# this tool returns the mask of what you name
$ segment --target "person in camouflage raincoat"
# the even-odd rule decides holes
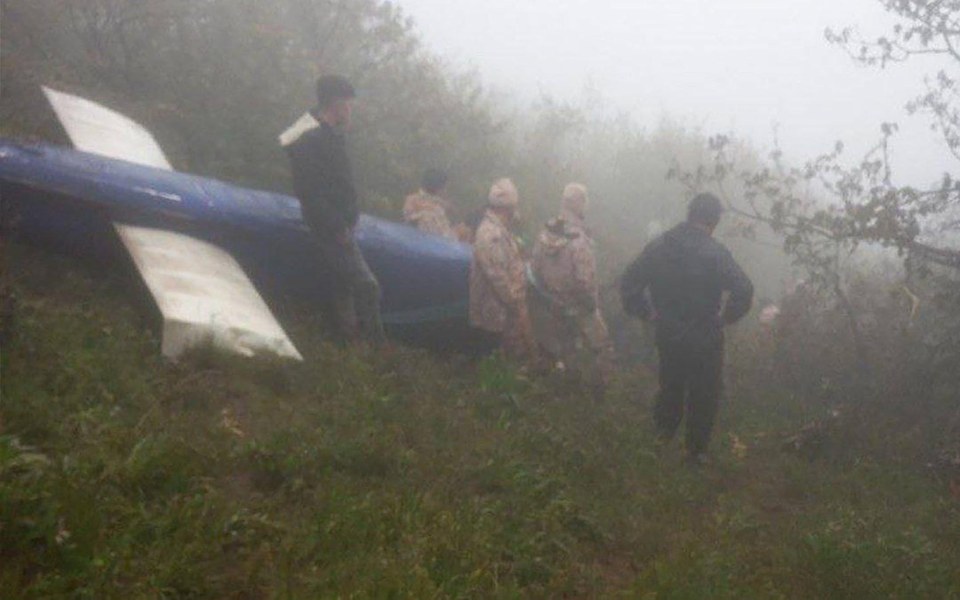
[[[458,240],[458,234],[451,225],[446,210],[447,202],[444,196],[447,180],[447,174],[442,171],[434,169],[428,169],[424,174],[419,191],[406,197],[403,209],[403,216],[405,221],[423,232],[444,237],[453,240]]]
[[[537,352],[527,306],[525,267],[517,241],[510,229],[520,200],[515,185],[508,179],[501,179],[492,185],[488,199],[488,206],[475,235],[473,257],[470,270],[470,322],[472,326],[500,335],[503,353],[508,357],[532,363],[536,360]]]
[[[609,383],[615,370],[615,354],[605,322],[599,308],[599,291],[593,242],[583,223],[588,203],[587,189],[582,184],[572,183],[564,188],[560,215],[548,222],[540,233],[534,247],[529,276],[537,300],[531,301],[536,317],[537,338],[553,357],[569,367],[584,370],[590,380],[605,385]]]

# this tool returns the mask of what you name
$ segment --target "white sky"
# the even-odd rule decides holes
[[[543,92],[576,102],[587,85],[595,87],[615,108],[631,111],[641,124],[652,127],[666,114],[709,134],[732,131],[764,148],[772,144],[774,124],[779,124],[780,143],[789,158],[800,160],[831,149],[835,140],[845,140],[851,161],[880,138],[880,123],[892,120],[900,125],[894,157],[899,182],[926,186],[955,164],[924,116],[908,117],[903,106],[922,91],[924,75],[935,75],[939,64],[929,57],[881,70],[857,66],[841,49],[825,42],[824,29],[855,25],[871,38],[886,31],[892,21],[876,0],[399,0],[429,47],[455,66],[477,66],[485,81],[526,101]]]

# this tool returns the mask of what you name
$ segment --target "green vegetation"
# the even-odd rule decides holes
[[[647,410],[653,384],[650,374],[633,372],[599,405],[564,378],[528,378],[497,361],[434,356],[404,347],[391,352],[347,352],[322,343],[308,325],[294,329],[308,360],[298,365],[227,357],[208,348],[172,366],[159,357],[157,340],[118,280],[90,276],[71,262],[15,247],[11,282],[19,302],[3,348],[0,423],[0,592],[1,597],[202,597],[217,598],[416,597],[869,598],[960,598],[960,504],[947,485],[912,458],[925,441],[912,432],[889,436],[862,419],[836,435],[844,450],[794,453],[783,450],[783,439],[824,412],[821,403],[761,384],[763,378],[745,357],[753,347],[746,331],[734,338],[730,391],[714,446],[716,463],[700,472],[680,468],[677,449],[655,450]]]
[[[0,134],[65,142],[39,90],[42,83],[100,101],[149,126],[179,169],[266,189],[289,190],[289,172],[275,136],[311,103],[313,82],[320,72],[345,72],[362,92],[352,143],[363,210],[393,218],[426,165],[451,170],[455,219],[478,209],[493,178],[513,175],[523,195],[527,237],[554,211],[562,184],[580,179],[592,189],[607,316],[625,355],[644,355],[645,332],[624,317],[608,288],[646,240],[650,224],[668,225],[680,218],[691,190],[719,190],[735,209],[720,233],[758,284],[759,298],[784,298],[776,328],[731,331],[728,399],[713,447],[716,464],[700,472],[681,469],[677,448],[655,449],[648,416],[655,381],[643,368],[628,372],[600,405],[564,377],[529,377],[492,358],[479,361],[400,348],[390,352],[345,351],[326,344],[312,319],[285,323],[308,360],[297,365],[197,351],[174,366],[161,360],[149,320],[133,304],[129,280],[91,275],[73,262],[14,246],[0,285],[0,368],[0,597],[348,597],[960,598],[960,374],[960,286],[956,278],[957,252],[938,235],[952,232],[960,187],[953,176],[929,191],[894,187],[882,152],[849,171],[838,164],[841,146],[800,170],[724,136],[710,138],[679,123],[641,124],[590,93],[573,103],[544,98],[527,108],[491,93],[482,81],[426,49],[401,9],[383,0],[142,0],[0,0],[5,28],[0,43]],[[867,65],[937,54],[957,59],[954,3],[883,3],[903,24],[855,56]],[[932,117],[948,146],[958,151],[955,79],[949,67],[910,109]],[[909,252],[886,264],[860,260],[865,243]],[[816,175],[825,184],[826,201],[796,192]],[[783,296],[791,262],[809,282]],[[857,36],[845,30],[829,38],[856,51]],[[896,128],[884,124],[883,149]],[[9,292],[19,300],[7,320]]]

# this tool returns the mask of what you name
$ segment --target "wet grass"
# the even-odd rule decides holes
[[[298,330],[297,343],[308,359],[301,365],[234,358],[206,349],[171,365],[158,358],[158,341],[117,280],[90,276],[67,261],[20,250],[10,274],[18,302],[2,351],[0,422],[0,597],[122,598],[521,597],[758,598],[960,598],[960,503],[942,482],[908,461],[884,462],[866,448],[814,459],[782,451],[782,439],[821,410],[783,392],[758,388],[736,375],[715,441],[715,464],[699,472],[682,469],[677,448],[655,451],[647,411],[653,382],[644,372],[629,373],[600,405],[562,378],[529,378],[494,359],[478,361],[405,349],[386,352],[345,351],[323,343],[307,325]]]

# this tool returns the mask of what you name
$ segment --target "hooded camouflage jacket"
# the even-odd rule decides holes
[[[470,324],[494,333],[503,333],[510,316],[522,313],[526,302],[526,286],[525,267],[516,240],[508,229],[494,213],[487,211],[477,230],[470,272]]]
[[[598,307],[598,289],[593,241],[588,235],[581,219],[565,212],[559,217],[549,221],[539,235],[533,250],[532,270],[535,287],[552,303],[565,312],[581,314],[593,312]]]

